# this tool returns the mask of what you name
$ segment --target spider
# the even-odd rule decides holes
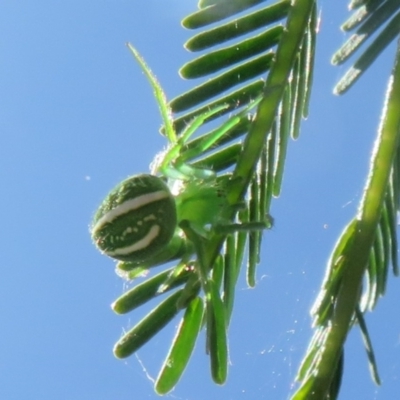
[[[133,353],[162,327],[168,315],[172,318],[180,308],[186,308],[194,298],[198,299],[199,288],[203,289],[206,300],[206,323],[209,334],[207,346],[214,361],[214,379],[220,383],[226,379],[226,365],[220,369],[219,364],[227,364],[226,339],[213,339],[213,332],[226,332],[224,312],[217,282],[209,276],[214,267],[207,252],[213,239],[218,238],[222,244],[228,234],[241,231],[263,230],[270,225],[266,222],[232,223],[234,216],[245,207],[241,204],[230,204],[227,199],[228,186],[234,184],[230,174],[217,175],[213,168],[201,167],[189,162],[215,146],[225,133],[241,121],[247,114],[249,109],[257,104],[257,100],[244,110],[232,117],[215,131],[189,142],[190,138],[204,122],[226,109],[226,105],[218,106],[195,117],[178,136],[172,123],[171,112],[161,87],[137,51],[129,43],[128,46],[152,85],[160,110],[169,144],[166,150],[156,156],[151,166],[151,172],[131,176],[116,186],[106,197],[95,214],[91,227],[91,235],[94,243],[102,253],[117,260],[127,270],[142,266],[146,268],[162,264],[173,259],[182,259],[178,266],[190,266],[191,279],[187,279],[185,288],[173,295],[160,305],[158,314],[145,326],[141,322],[123,337],[113,350],[118,357],[125,357]],[[158,286],[158,293],[168,286],[168,279],[180,273],[182,269],[176,268],[163,277],[163,285]],[[147,293],[157,294],[146,287]]]
[[[193,248],[180,227],[182,221],[188,221],[193,229],[203,237],[209,236],[215,229],[220,232],[236,231],[242,229],[262,229],[266,227],[264,223],[242,224],[229,224],[224,217],[229,209],[240,208],[240,205],[229,205],[226,200],[226,189],[230,175],[217,176],[213,170],[191,166],[185,161],[201,154],[212,147],[223,135],[228,130],[238,122],[247,109],[224,124],[219,129],[203,139],[195,148],[184,150],[187,142],[204,121],[225,109],[225,105],[219,106],[196,117],[184,130],[178,138],[171,120],[169,107],[161,88],[142,58],[134,48],[129,45],[130,49],[149,78],[154,88],[170,145],[165,151],[157,155],[151,166],[152,173],[134,175],[121,182],[106,197],[95,214],[91,229],[91,234],[94,242],[101,252],[117,260],[128,262],[133,265],[159,263],[168,259],[184,247],[186,252],[193,252]]]

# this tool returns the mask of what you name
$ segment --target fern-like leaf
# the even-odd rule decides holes
[[[336,65],[342,64],[358,50],[369,39],[376,35],[376,37],[349,69],[336,85],[334,91],[337,95],[343,93],[349,89],[361,76],[377,58],[381,53],[400,33],[400,11],[396,13],[400,8],[400,3],[396,0],[377,0],[365,2],[352,2],[349,7],[354,8],[358,7],[351,17],[341,26],[345,32],[358,28],[332,57],[332,63]]]
[[[386,98],[376,142],[371,161],[369,174],[358,213],[341,235],[330,259],[322,288],[312,312],[316,329],[299,371],[297,379],[302,383],[292,398],[293,400],[318,399],[335,399],[338,393],[337,386],[339,371],[343,370],[344,344],[349,331],[355,323],[359,324],[365,345],[372,375],[375,382],[379,385],[379,377],[371,342],[363,316],[364,311],[373,309],[385,291],[390,262],[396,275],[398,270],[396,224],[396,214],[399,207],[399,166],[400,114],[398,110],[400,102],[400,45],[397,50],[394,68],[389,81]],[[364,277],[366,284],[363,289]],[[332,392],[333,387],[337,388]]]
[[[211,169],[218,175],[229,169],[230,177],[226,191],[227,203],[233,206],[221,212],[221,220],[232,222],[238,229],[233,233],[216,232],[207,242],[184,221],[179,225],[190,242],[198,259],[189,265],[180,265],[146,280],[121,297],[112,306],[117,313],[125,313],[172,289],[185,284],[185,288],[178,290],[161,303],[118,342],[114,350],[118,357],[125,357],[137,350],[168,323],[180,310],[186,309],[181,324],[156,384],[156,390],[161,394],[168,392],[178,382],[188,361],[200,328],[207,326],[207,349],[210,356],[212,378],[221,385],[226,380],[228,363],[227,335],[234,302],[235,287],[247,246],[247,279],[250,286],[254,286],[256,281],[256,268],[260,258],[261,233],[240,229],[241,224],[251,224],[261,220],[273,220],[268,216],[272,197],[279,195],[289,137],[298,138],[301,119],[307,115],[312,76],[316,28],[316,0],[281,0],[262,8],[263,0],[199,1],[199,10],[183,20],[183,26],[194,29],[221,21],[220,25],[200,32],[186,43],[186,48],[193,52],[208,49],[206,53],[182,67],[181,75],[190,79],[212,75],[210,80],[173,99],[165,109],[179,115],[172,121],[179,135],[194,118],[207,115],[208,120],[201,119],[203,125],[227,113],[231,114],[227,120],[219,119],[218,139],[215,143],[215,129],[193,138],[183,145],[182,160],[194,166]],[[128,277],[139,274],[146,265],[133,265],[127,262],[118,264],[119,273]],[[227,40],[240,40],[226,47],[214,48]],[[248,10],[247,14],[234,19],[234,14]],[[156,256],[150,260],[152,265],[157,265],[159,260]],[[205,294],[204,301],[198,299],[202,288]],[[158,83],[150,78],[153,88],[158,88]],[[208,145],[210,138],[214,138],[212,150]],[[199,320],[204,311],[203,325]],[[168,259],[169,254],[163,254],[163,260]]]

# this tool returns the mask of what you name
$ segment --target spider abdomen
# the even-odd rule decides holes
[[[93,222],[91,232],[94,243],[102,252],[111,257],[122,261],[141,262],[154,255],[168,245],[174,233],[177,223],[177,215],[175,202],[166,183],[158,177],[146,174],[141,174],[130,177],[115,187],[107,196],[96,213]]]

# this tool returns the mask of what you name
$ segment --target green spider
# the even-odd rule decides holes
[[[155,167],[158,174],[141,174],[132,176],[117,185],[108,195],[99,208],[94,218],[92,228],[92,239],[101,252],[115,259],[136,264],[145,263],[152,259],[157,259],[160,254],[172,255],[184,246],[187,252],[192,248],[185,238],[184,232],[178,227],[182,221],[189,221],[191,225],[200,235],[207,237],[216,226],[223,230],[224,225],[222,214],[227,206],[225,186],[228,180],[227,176],[217,178],[211,170],[193,168],[188,165],[180,164],[180,153],[170,164],[169,160],[176,151],[174,146],[166,151],[160,166]]]
[[[226,286],[223,303],[220,291],[221,278],[218,278],[222,257],[217,255],[229,233],[257,231],[270,227],[269,221],[234,223],[236,214],[245,207],[240,204],[231,204],[227,201],[229,185],[235,184],[230,174],[217,175],[211,167],[200,167],[190,161],[197,158],[215,146],[229,130],[237,125],[258,102],[257,99],[244,110],[232,117],[217,130],[189,142],[190,138],[206,120],[225,110],[227,106],[218,106],[194,118],[178,137],[174,128],[169,107],[161,87],[139,54],[132,46],[128,46],[152,85],[161,113],[169,145],[166,150],[156,156],[151,166],[151,174],[140,174],[129,177],[114,188],[106,197],[95,214],[91,227],[92,240],[101,252],[119,261],[120,272],[155,266],[176,259],[181,260],[177,266],[150,279],[123,295],[112,306],[117,313],[128,312],[154,297],[181,284],[186,286],[166,299],[118,341],[114,348],[114,353],[118,358],[126,357],[136,351],[173,318],[180,309],[186,309],[182,325],[178,332],[156,384],[157,393],[163,394],[171,390],[183,372],[198,334],[205,320],[207,328],[207,351],[210,355],[212,374],[215,382],[222,383],[226,380],[228,359],[226,333],[232,299],[228,293],[235,284],[235,278],[225,278]],[[205,309],[199,294],[200,288],[205,293]],[[178,357],[179,363],[174,365]]]
[[[240,116],[230,120],[208,138],[197,148],[185,151],[185,145],[194,132],[210,117],[225,109],[227,106],[219,106],[195,118],[178,137],[174,129],[170,116],[170,111],[161,88],[141,57],[133,47],[129,45],[130,49],[147,75],[154,88],[166,129],[166,135],[170,143],[169,147],[155,158],[151,166],[152,174],[141,174],[132,176],[122,182],[111,191],[100,206],[93,219],[91,234],[94,242],[101,252],[115,259],[134,264],[145,264],[151,266],[153,259],[155,264],[165,261],[178,253],[193,253],[193,247],[180,227],[181,221],[188,221],[192,229],[206,238],[215,230],[228,232],[243,229],[264,229],[267,225],[254,223],[241,226],[228,223],[224,217],[232,207],[241,208],[235,205],[229,205],[226,200],[226,189],[229,179],[228,175],[217,177],[211,169],[200,168],[189,165],[186,160],[198,155],[212,147],[230,127],[239,121]]]

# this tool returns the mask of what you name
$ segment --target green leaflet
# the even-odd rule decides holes
[[[235,38],[282,19],[287,15],[290,4],[290,0],[282,0],[257,11],[250,13],[221,25],[204,31],[194,36],[185,43],[184,47],[191,52],[200,51]]]
[[[182,25],[188,29],[195,29],[221,20],[244,10],[254,5],[264,2],[266,0],[204,0],[199,2],[199,6],[200,10],[190,15],[182,20]]]
[[[187,282],[189,278],[193,273],[193,270],[186,268],[181,269],[180,273],[171,279],[169,279],[175,270],[176,266],[156,275],[142,283],[137,285],[118,298],[111,306],[114,312],[120,314],[124,314],[129,312],[157,296],[162,294],[170,290]],[[166,282],[168,282],[168,286],[164,286]],[[163,291],[160,291],[161,287]]]
[[[183,293],[183,289],[180,289],[161,303],[156,307],[136,325],[124,335],[114,346],[114,355],[118,358],[125,358],[136,352],[142,346],[146,343],[155,335],[175,317],[180,310],[177,305],[179,300]]]
[[[211,369],[213,380],[218,384],[222,384],[226,381],[228,369],[228,353],[227,340],[226,317],[225,308],[220,297],[219,292],[213,281],[209,281],[210,296],[206,299],[207,311],[207,341],[210,353]]]
[[[155,383],[155,389],[158,394],[162,395],[167,393],[172,390],[181,377],[187,365],[195,345],[197,338],[200,333],[204,310],[203,301],[201,298],[197,297],[191,300],[179,325],[168,355],[162,367]]]
[[[225,48],[216,50],[187,63],[182,67],[179,72],[182,77],[186,79],[192,79],[201,77],[215,72],[268,50],[277,44],[283,31],[283,26],[276,26],[255,36]],[[245,80],[256,76],[262,73],[272,61],[272,54],[267,52],[266,56],[261,56],[248,63],[242,65],[242,67],[230,70],[228,74],[224,74],[212,80],[210,86],[222,86],[224,91],[231,86],[225,85],[215,83],[219,80],[230,82],[232,86]],[[236,82],[234,80],[236,74],[240,74],[241,79]]]

